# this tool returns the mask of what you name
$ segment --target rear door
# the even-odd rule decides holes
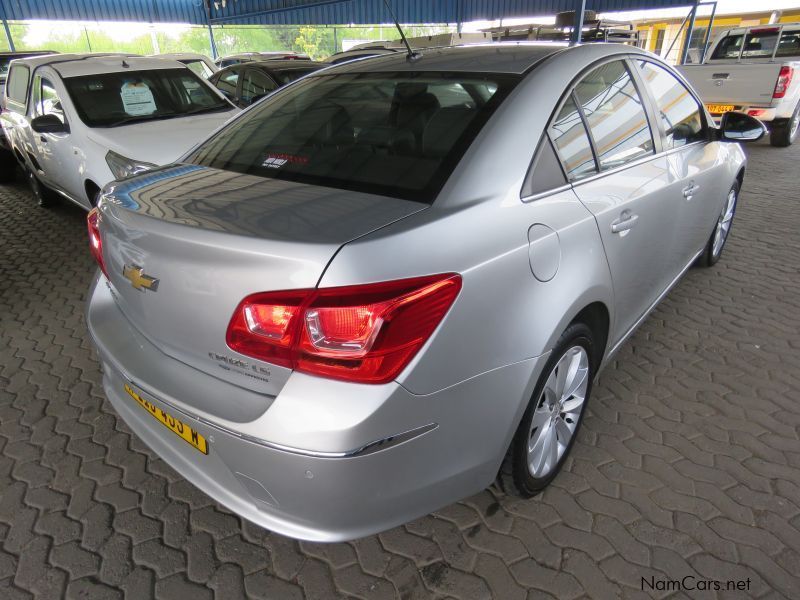
[[[706,244],[730,182],[726,179],[724,163],[719,158],[719,142],[711,142],[701,105],[687,87],[665,68],[648,60],[637,60],[636,65],[652,100],[657,114],[657,129],[661,135],[664,149],[667,153],[671,181],[670,190],[679,205],[679,213],[674,233],[684,265]]]
[[[649,123],[648,109],[624,60],[614,60],[600,65],[583,77],[577,84],[551,128],[550,133],[568,173],[575,180],[574,189],[581,201],[595,216],[610,268],[614,287],[616,316],[612,342],[619,340],[649,308],[674,277],[677,263],[673,241],[673,230],[678,214],[678,203],[669,190],[670,180],[666,155],[656,153],[660,148],[660,139],[653,136]],[[590,143],[588,152],[583,141],[586,136]]]

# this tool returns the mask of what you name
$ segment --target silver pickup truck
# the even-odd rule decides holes
[[[765,122],[770,131],[770,141],[773,146],[789,146],[796,140],[800,121],[800,23],[790,23],[737,28],[723,32],[708,49],[706,60],[700,64],[689,64],[677,67],[698,92],[711,115],[718,121],[725,112],[734,110],[744,112]]]

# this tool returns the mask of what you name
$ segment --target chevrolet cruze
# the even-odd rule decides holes
[[[90,245],[100,267],[91,289],[86,318],[103,367],[105,394],[132,430],[187,479],[235,512],[271,530],[302,539],[330,541],[356,538],[395,526],[499,482],[507,492],[532,497],[557,475],[574,442],[597,373],[682,274],[694,263],[711,266],[719,259],[730,230],[746,165],[739,141],[758,140],[765,128],[752,117],[730,112],[718,129],[681,75],[652,55],[627,46],[598,44],[571,48],[555,45],[486,45],[430,50],[412,58],[400,53],[334,66],[300,79],[246,111],[173,164],[110,184],[88,219]]]

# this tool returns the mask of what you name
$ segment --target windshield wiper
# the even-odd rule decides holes
[[[127,117],[111,123],[100,126],[102,127],[115,127],[130,124],[163,119],[179,116],[177,113],[169,113],[171,114],[158,115],[154,116],[152,115]]]
[[[214,112],[233,108],[232,106],[222,103],[220,104],[208,107],[201,107],[190,110],[183,113],[179,116],[185,116],[198,114],[206,112]]]

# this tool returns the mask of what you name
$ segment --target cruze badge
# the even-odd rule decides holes
[[[123,270],[123,276],[130,281],[132,286],[136,289],[143,292],[149,290],[153,292],[157,291],[159,280],[144,273],[143,268],[135,265],[129,265],[125,264]]]

